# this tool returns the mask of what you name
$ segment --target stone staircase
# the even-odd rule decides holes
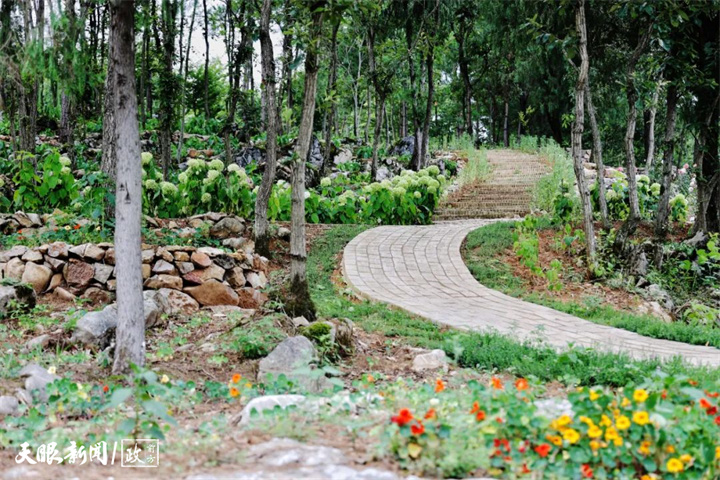
[[[523,216],[530,213],[533,189],[538,180],[549,172],[549,168],[540,157],[512,150],[487,150],[487,159],[491,169],[491,176],[486,182],[461,185],[458,189],[443,198],[437,208],[434,217],[434,222],[480,218],[504,218],[516,216]]]

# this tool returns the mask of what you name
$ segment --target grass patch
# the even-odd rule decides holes
[[[478,150],[473,148],[460,152],[466,156],[468,160],[465,166],[461,171],[459,175],[459,181],[460,185],[465,185],[484,182],[489,177],[491,170],[490,166],[487,161],[487,155],[484,149]]]
[[[507,371],[520,376],[535,377],[542,381],[559,380],[569,384],[622,386],[643,381],[661,366],[659,361],[635,361],[626,356],[599,352],[587,349],[573,349],[560,353],[547,347],[530,343],[520,343],[502,335],[489,333],[470,333],[442,327],[421,318],[410,315],[400,310],[390,309],[385,305],[366,301],[355,303],[336,289],[331,279],[337,267],[338,257],[345,245],[369,226],[337,226],[314,241],[308,260],[308,274],[312,297],[321,316],[348,318],[367,331],[378,332],[390,337],[400,337],[409,344],[427,348],[442,348],[457,360],[460,366],[492,371],[496,370]],[[720,370],[687,366],[679,358],[661,365],[662,370],[668,374],[689,376],[693,378],[714,381],[720,380]]]
[[[507,294],[534,303],[542,305],[600,324],[619,328],[654,338],[676,341],[696,345],[709,345],[720,349],[720,329],[708,326],[678,322],[666,323],[654,317],[646,315],[637,315],[594,302],[589,298],[584,302],[564,302],[542,296],[534,293],[526,294],[523,281],[514,275],[510,266],[497,259],[498,254],[513,246],[512,232],[515,222],[499,222],[477,229],[468,235],[463,253],[466,264],[479,283]]]

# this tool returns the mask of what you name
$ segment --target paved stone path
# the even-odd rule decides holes
[[[655,358],[668,359],[680,355],[689,363],[720,366],[720,350],[711,347],[697,346],[646,337],[624,330],[600,325],[542,306],[519,300],[483,286],[474,279],[465,265],[460,253],[461,244],[469,232],[494,220],[468,220],[425,226],[384,226],[365,231],[350,242],[344,250],[343,268],[346,281],[359,293],[370,299],[388,303],[438,323],[466,330],[495,331],[522,340],[540,339],[556,349],[566,349],[570,344],[612,352],[622,352],[636,359]]]

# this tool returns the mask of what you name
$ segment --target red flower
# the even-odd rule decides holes
[[[492,383],[492,387],[497,390],[503,390],[504,388],[504,386],[502,382],[499,378],[495,377],[492,377],[491,381]]]
[[[406,408],[400,410],[398,415],[391,418],[391,422],[395,423],[400,427],[404,426],[408,423],[414,418],[410,410]]]
[[[476,418],[478,422],[482,421],[486,418],[486,414],[484,411],[480,410],[479,410],[476,415]]]
[[[521,473],[524,474],[528,474],[532,472],[527,466],[527,464],[523,464]]]
[[[720,397],[720,392],[712,392],[705,391],[705,393],[708,397],[712,398],[716,398]]]
[[[581,468],[581,473],[583,477],[588,478],[593,478],[593,471],[591,467],[587,464],[583,464]]]
[[[526,379],[522,378],[521,378],[517,380],[516,379],[515,386],[518,391],[524,391],[528,389],[529,385]]]
[[[106,385],[104,385],[102,389],[104,393],[107,393],[109,391],[109,387]]]
[[[419,436],[423,434],[425,432],[425,428],[423,424],[419,421],[417,421],[417,424],[413,424],[411,427],[411,431],[413,435]]]
[[[534,450],[541,458],[545,458],[549,453],[551,449],[551,447],[548,443],[544,443],[535,447]]]
[[[480,406],[478,401],[474,401],[472,408],[469,413],[472,414],[474,414],[480,411]]]
[[[496,420],[497,423],[501,424],[503,423],[503,419],[501,417],[497,417]]]
[[[701,407],[704,409],[707,409],[711,407],[711,404],[705,398],[701,398],[699,402]]]
[[[75,229],[73,230],[77,230],[81,228],[81,225],[80,224],[76,224],[73,228]]]
[[[719,416],[715,418],[715,423],[716,425],[720,426],[720,416]]]
[[[436,412],[434,408],[430,408],[427,412],[424,417],[426,419],[436,419],[437,417]]]
[[[445,385],[441,378],[436,381],[436,383],[435,392],[438,393],[442,392],[445,388]]]
[[[668,398],[667,397],[667,391],[665,390],[664,389],[661,395],[661,398],[664,399]]]
[[[717,406],[713,406],[713,407],[707,409],[706,411],[707,415],[712,416],[713,416],[717,415],[718,411],[718,407]]]
[[[506,439],[499,439],[495,438],[493,444],[494,442],[494,447],[499,449],[501,448],[505,450],[506,452],[510,452],[511,448],[508,440]]]
[[[697,386],[698,384],[698,382],[694,380],[690,379],[689,381],[688,379],[688,383],[692,386]]]

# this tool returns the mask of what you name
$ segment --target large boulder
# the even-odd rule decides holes
[[[319,393],[333,387],[328,379],[320,372],[316,370],[317,352],[312,342],[303,336],[288,337],[282,342],[266,357],[259,362],[258,381],[265,381],[269,374],[275,377],[283,375],[307,391],[313,393]]]
[[[198,302],[189,295],[178,290],[166,288],[162,288],[158,290],[158,295],[164,298],[167,305],[165,313],[169,315],[185,315],[189,316],[198,311],[199,307]]]
[[[22,282],[32,285],[35,292],[39,293],[45,290],[49,283],[53,273],[51,269],[43,265],[41,265],[31,262],[27,262],[22,276]]]
[[[189,294],[203,306],[222,305],[238,305],[239,297],[230,287],[214,279],[210,279],[201,285],[185,288],[184,292]]]
[[[34,289],[29,287],[26,285],[4,286],[0,285],[0,318],[6,315],[10,307],[11,302],[20,304],[30,308],[34,307],[36,303],[36,295]]]
[[[438,349],[429,352],[420,354],[415,357],[413,361],[412,369],[417,372],[425,370],[433,370],[442,369],[446,371],[448,368],[448,363],[445,351]]]
[[[20,281],[24,273],[25,268],[25,264],[19,257],[15,257],[10,259],[5,265],[4,270],[4,278],[14,279]]]
[[[210,228],[209,235],[215,238],[224,239],[231,237],[240,237],[245,230],[245,226],[243,221],[237,217],[233,216],[229,216],[222,219]]]
[[[80,261],[72,260],[65,266],[64,276],[66,281],[69,286],[78,289],[83,289],[87,287],[94,278],[95,274],[95,269],[92,265]]]

